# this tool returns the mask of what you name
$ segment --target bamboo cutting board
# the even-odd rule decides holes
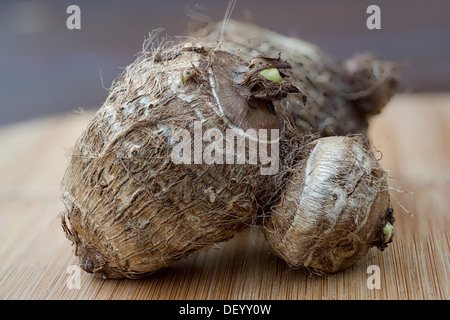
[[[391,172],[390,185],[396,220],[394,242],[382,253],[374,249],[362,260],[350,268],[329,277],[318,276],[302,270],[293,270],[271,252],[258,230],[250,229],[226,243],[219,244],[206,252],[182,261],[141,280],[103,280],[77,269],[77,259],[73,254],[73,249],[61,230],[59,214],[64,209],[60,199],[59,184],[68,161],[68,153],[93,113],[74,114],[16,124],[0,129],[0,299],[450,299],[450,238],[450,94],[430,95],[398,95],[390,103],[382,114],[374,118],[370,130],[371,140],[378,151],[383,167]],[[371,286],[367,284],[378,284],[379,288]]]

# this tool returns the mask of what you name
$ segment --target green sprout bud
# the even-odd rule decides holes
[[[392,224],[388,222],[387,222],[385,226],[383,228],[383,232],[385,236],[385,240],[384,243],[386,243],[390,241],[392,237],[394,228]]]
[[[190,79],[192,75],[192,71],[190,70],[184,70],[182,74],[182,79],[184,85],[189,79]]]
[[[283,78],[280,74],[278,69],[277,68],[274,68],[270,69],[262,70],[260,73],[263,77],[277,84],[281,83],[283,80]]]

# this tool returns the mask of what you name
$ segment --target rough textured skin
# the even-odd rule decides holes
[[[332,273],[350,266],[366,254],[370,247],[376,246],[383,251],[387,244],[382,231],[387,222],[393,223],[394,219],[390,207],[390,198],[387,185],[387,176],[373,156],[362,143],[348,137],[328,137],[315,140],[302,148],[304,153],[275,208],[268,218],[263,220],[265,236],[273,250],[291,266],[310,268],[316,271]]]
[[[314,268],[320,271],[331,272],[347,266],[366,253],[368,247],[374,245],[384,249],[383,234],[379,232],[387,220],[391,221],[385,175],[369,151],[356,139],[341,139],[336,150],[316,147],[330,145],[312,133],[364,131],[366,123],[350,113],[349,102],[340,95],[329,96],[325,84],[337,77],[347,77],[323,66],[323,61],[315,56],[292,56],[296,69],[292,70],[293,84],[288,77],[277,84],[263,77],[259,71],[276,68],[287,77],[290,73],[290,64],[280,58],[261,55],[235,54],[224,51],[225,45],[211,46],[209,41],[171,44],[142,53],[113,86],[107,99],[76,143],[62,183],[62,197],[66,210],[62,217],[62,226],[67,236],[73,243],[82,268],[88,272],[107,278],[136,278],[145,276],[216,243],[228,240],[236,233],[253,224],[262,225],[271,247],[291,265]],[[261,174],[267,163],[251,163],[249,154],[250,142],[246,146],[246,162],[242,164],[219,163],[205,164],[202,156],[211,141],[195,141],[196,123],[202,131],[214,128],[222,134],[222,145],[229,130],[238,137],[253,138],[249,130],[268,129],[269,136],[255,138],[264,150],[278,143],[279,169],[271,174]],[[173,161],[174,149],[184,144],[192,150],[193,162],[177,163]],[[309,207],[303,202],[305,188],[310,188],[313,196],[319,194],[324,197]],[[313,180],[310,167],[326,171],[326,178]],[[176,136],[183,129],[187,130],[192,141]],[[320,157],[329,150],[333,159]],[[240,158],[233,147],[231,154],[233,159]],[[200,150],[200,162],[195,161],[196,150]],[[332,113],[334,106],[345,113]],[[270,129],[276,129],[279,137],[273,135]]]
[[[298,39],[281,35],[252,24],[230,20],[223,30],[223,23],[209,23],[192,33],[197,37],[203,38],[212,43],[216,43],[222,33],[221,49],[238,54],[243,53],[251,56],[261,54],[271,57],[277,57],[281,55],[292,67],[289,72],[291,83],[300,88],[305,95],[293,95],[288,98],[288,108],[294,119],[298,131],[303,134],[316,133],[322,136],[357,134],[367,135],[368,119],[372,116],[380,112],[395,92],[398,83],[396,67],[393,63],[379,60],[368,54],[359,54],[343,62],[335,61],[316,46],[308,42]]]
[[[282,61],[260,58],[250,59],[242,58],[198,44],[185,44],[149,53],[131,66],[110,93],[108,98],[77,142],[62,183],[63,199],[66,209],[62,223],[67,236],[75,245],[82,269],[107,278],[137,278],[151,273],[210,245],[229,239],[237,232],[252,224],[261,201],[266,201],[260,191],[262,185],[270,186],[272,177],[260,173],[261,164],[175,164],[171,158],[174,131],[184,129],[194,132],[195,121],[201,123],[203,132],[209,128],[217,128],[225,134],[225,129],[231,129],[239,135],[248,128],[279,129],[282,135],[287,124],[281,101],[289,91],[299,91],[287,83],[276,87],[258,74],[258,70],[277,65],[282,68]],[[183,84],[183,73],[188,69],[192,76]]]

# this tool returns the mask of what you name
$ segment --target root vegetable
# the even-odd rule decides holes
[[[174,147],[187,141],[175,141],[175,135],[182,130],[195,134],[195,123],[201,123],[201,130],[216,129],[223,133],[228,129],[238,137],[246,135],[248,129],[277,129],[282,135],[285,130],[285,117],[281,100],[290,92],[298,92],[297,88],[287,83],[278,85],[260,75],[260,71],[275,67],[280,69],[290,67],[281,60],[261,57],[244,58],[197,44],[187,43],[149,53],[127,69],[126,73],[115,85],[106,101],[77,142],[62,183],[64,205],[67,209],[62,222],[67,237],[75,244],[81,267],[85,270],[107,278],[136,278],[151,273],[191,254],[206,249],[212,244],[226,240],[253,223],[259,206],[266,196],[260,186],[269,184],[271,179],[260,173],[264,164],[209,164],[201,163],[175,164],[171,156]],[[204,141],[202,146],[192,146],[195,152],[199,148],[202,156],[208,143]],[[190,76],[186,78],[186,70],[190,70]]]
[[[202,42],[193,41],[145,51],[113,86],[107,99],[76,143],[62,183],[62,197],[66,210],[62,217],[62,228],[75,246],[75,253],[80,259],[80,266],[86,271],[107,278],[139,278],[150,274],[192,254],[205,250],[215,243],[229,240],[235,233],[255,224],[262,225],[269,243],[276,253],[293,266],[303,266],[326,272],[333,272],[348,266],[364,255],[372,245],[383,249],[391,239],[392,230],[386,223],[393,223],[385,174],[369,150],[358,139],[347,137],[321,138],[297,129],[287,107],[295,95],[302,101],[304,94],[298,86],[292,84],[288,75],[291,67],[286,61],[264,55],[233,54]],[[278,161],[275,171],[264,175],[268,163],[261,160],[264,149]],[[180,133],[195,134],[199,127],[210,134],[200,142]],[[251,140],[258,143],[259,162],[252,162]],[[244,156],[230,143],[245,137]],[[225,138],[229,132],[235,134],[231,141]],[[174,153],[184,161],[174,161]],[[312,96],[316,93],[312,91],[305,94]]]
[[[330,137],[315,140],[303,149],[309,150],[296,165],[295,169],[274,209],[263,222],[265,236],[273,250],[292,267],[307,267],[319,272],[334,272],[348,267],[365,255],[371,247],[375,246],[382,250],[392,241],[392,235],[394,219],[390,208],[386,174],[364,145],[349,137]]]

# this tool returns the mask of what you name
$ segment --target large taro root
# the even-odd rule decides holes
[[[200,145],[201,159],[191,158],[188,163],[176,164],[171,152],[177,144],[174,138],[183,128],[194,135],[195,126],[200,124],[200,130],[215,129],[225,132],[227,128],[238,136],[244,136],[249,128],[277,129],[280,136],[285,131],[286,123],[281,99],[291,92],[298,92],[297,88],[288,84],[276,85],[259,74],[261,70],[274,67],[284,68],[288,67],[282,60],[274,59],[241,57],[196,44],[187,43],[149,53],[127,69],[126,73],[115,85],[106,101],[77,142],[63,181],[63,200],[67,209],[63,222],[64,230],[76,246],[76,253],[84,270],[111,278],[135,278],[157,270],[194,252],[230,238],[237,232],[252,224],[258,209],[268,195],[262,192],[261,185],[273,190],[270,176],[261,174],[261,164],[206,164],[202,155],[205,149]],[[198,149],[193,138],[192,146],[193,154]]]
[[[349,137],[322,137],[298,129],[298,121],[289,114],[294,105],[318,94],[313,87],[302,87],[286,75],[295,73],[290,64],[278,57],[223,51],[224,43],[219,47],[203,41],[193,41],[145,51],[114,84],[107,99],[76,143],[62,183],[62,197],[66,210],[62,217],[62,225],[67,237],[73,242],[82,269],[105,278],[138,278],[152,273],[192,254],[206,249],[215,243],[228,240],[236,233],[251,225],[262,225],[272,249],[292,266],[311,268],[320,272],[334,272],[350,265],[362,257],[372,245],[383,249],[392,239],[392,216],[387,189],[387,177],[370,150],[360,139]],[[312,64],[304,67],[313,75],[317,71]]]

